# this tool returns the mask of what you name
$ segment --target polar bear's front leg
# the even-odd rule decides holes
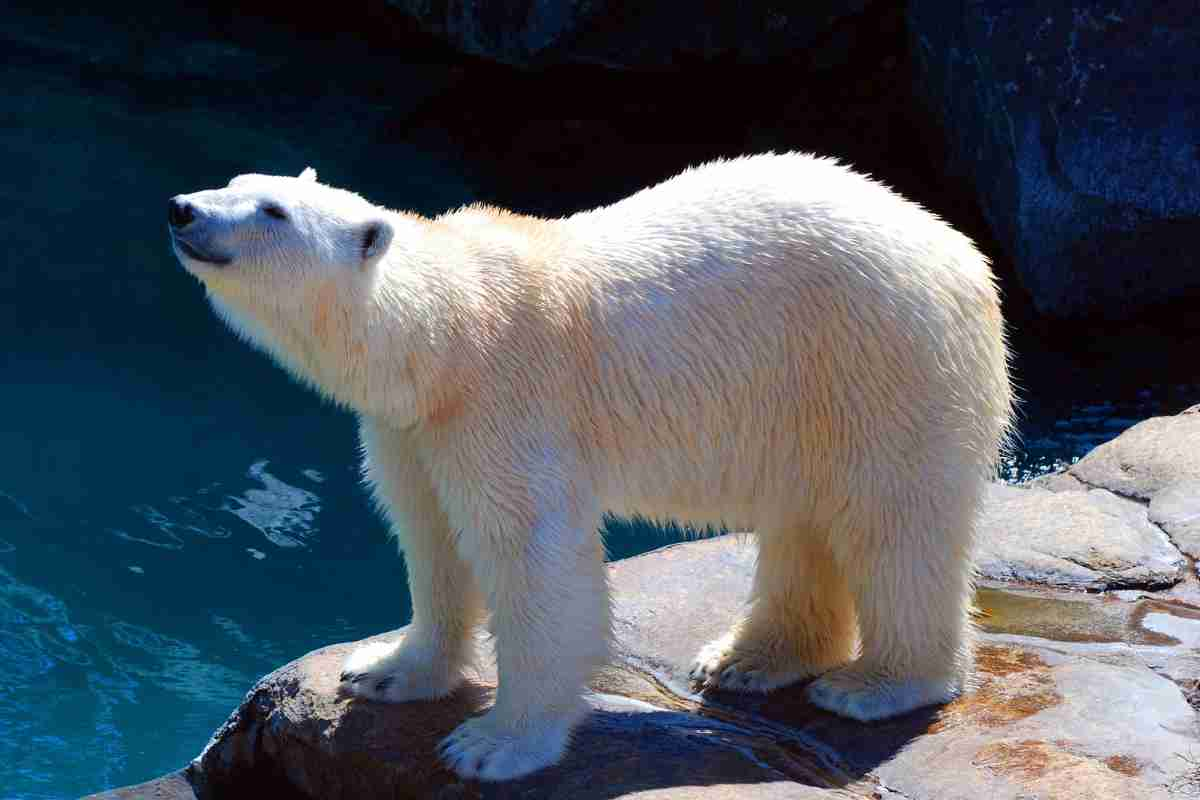
[[[588,710],[581,696],[591,675],[607,660],[611,635],[609,594],[598,532],[599,515],[545,514],[518,537],[477,535],[468,546],[476,552],[472,562],[486,590],[493,613],[490,626],[495,638],[499,680],[495,706],[482,716],[464,722],[441,743],[440,755],[463,778],[496,781],[514,779],[558,762],[564,754],[572,731]]]
[[[414,613],[413,621],[403,637],[397,640],[373,642],[357,647],[343,663],[339,690],[344,694],[385,702],[438,699],[449,694],[463,682],[466,669],[473,660],[471,633],[481,617],[474,577],[455,551],[447,530],[437,526],[415,528],[402,533]]]
[[[447,695],[461,683],[474,656],[472,634],[482,618],[482,603],[473,572],[456,550],[447,519],[426,471],[419,462],[413,446],[402,433],[364,419],[361,432],[365,454],[364,470],[391,522],[405,556],[414,617],[403,639],[366,644],[353,651],[343,664],[339,688],[341,693],[386,702],[433,699]]]

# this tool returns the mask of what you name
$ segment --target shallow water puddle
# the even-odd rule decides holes
[[[1040,593],[1031,590],[984,587],[978,590],[976,596],[977,622],[984,632],[1037,637],[1059,642],[1122,643],[1138,645],[1173,646],[1183,644],[1190,647],[1200,644],[1200,609],[1151,599],[1128,602],[1111,595],[1076,595]]]

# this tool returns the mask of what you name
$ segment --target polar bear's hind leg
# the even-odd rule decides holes
[[[962,693],[972,664],[973,630],[970,619],[973,586],[970,556],[975,520],[976,497],[983,484],[957,486],[954,491],[931,496],[922,491],[893,504],[888,513],[876,512],[858,523],[879,520],[880,527],[865,528],[854,535],[840,538],[839,558],[857,564],[852,583],[862,639],[860,658],[852,664],[821,676],[808,687],[809,701],[822,708],[863,722],[895,716],[924,706],[947,702]]]
[[[696,688],[764,692],[810,678],[847,663],[854,657],[856,634],[854,600],[842,569],[835,559],[824,530],[801,526],[765,531],[758,535],[759,553],[748,616],[724,636],[703,647],[693,664],[689,675]]]

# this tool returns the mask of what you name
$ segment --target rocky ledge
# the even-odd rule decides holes
[[[752,538],[734,536],[674,546],[609,566],[616,601],[618,656],[591,688],[594,710],[561,766],[505,784],[462,783],[437,764],[433,747],[455,724],[489,705],[496,681],[490,658],[466,687],[444,702],[389,705],[340,699],[335,692],[340,661],[355,644],[337,644],[314,652],[262,678],[193,764],[175,774],[96,797],[115,798],[303,797],[680,798],[1163,798],[1200,793],[1200,729],[1193,706],[1200,669],[1200,594],[1191,560],[1200,538],[1200,406],[1178,415],[1144,421],[1065,471],[1021,487],[996,486],[988,501],[978,601],[981,636],[975,689],[954,703],[867,726],[823,713],[806,704],[800,686],[757,697],[723,693],[701,699],[689,690],[685,669],[695,651],[734,621],[748,588],[756,555]]]

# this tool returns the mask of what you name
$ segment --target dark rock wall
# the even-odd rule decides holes
[[[917,85],[944,128],[952,155],[951,168],[974,181],[982,207],[1040,312],[1059,317],[1123,317],[1166,300],[1200,292],[1200,272],[1193,267],[1192,239],[1200,230],[1200,17],[1193,2],[1090,2],[1054,4],[985,0],[913,0],[909,7],[911,47],[921,74]]]
[[[633,3],[620,0],[432,0],[391,0],[391,4],[425,31],[440,37],[462,52],[518,66],[543,66],[553,63],[588,63],[620,68],[649,69],[678,67],[698,60],[727,59],[741,64],[794,59],[840,18],[863,10],[867,0],[820,0],[799,4],[768,0],[694,0]]]

